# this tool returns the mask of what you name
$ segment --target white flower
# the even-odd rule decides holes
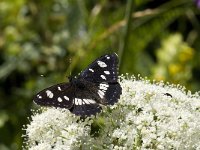
[[[161,83],[151,83],[143,79],[137,80],[133,76],[130,80],[124,77],[120,77],[120,83],[122,87],[122,94],[118,102],[113,106],[107,106],[103,107],[103,112],[94,117],[90,117],[84,120],[80,120],[80,118],[72,114],[68,110],[62,109],[48,108],[40,113],[38,112],[31,117],[31,122],[26,127],[26,148],[32,150],[42,150],[57,149],[55,150],[78,149],[113,149],[117,150],[138,149],[157,149],[161,150],[172,149],[200,149],[200,97],[198,93],[192,94],[189,92],[186,93],[182,87]]]

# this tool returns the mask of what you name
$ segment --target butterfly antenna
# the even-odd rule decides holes
[[[69,58],[69,66],[68,69],[69,71],[70,72],[66,73],[70,75],[67,75],[68,80],[70,80],[71,76],[71,58]]]
[[[72,70],[71,65],[71,57],[69,60],[69,70],[70,70],[69,74],[71,77],[71,68]]]

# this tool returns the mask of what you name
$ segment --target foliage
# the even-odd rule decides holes
[[[184,83],[186,86],[187,84],[191,78],[192,74],[192,60],[194,57],[194,49],[188,46],[188,44],[182,41],[182,38],[180,34],[174,34],[163,40],[161,48],[157,50],[157,54],[158,62],[154,67],[153,72],[153,77],[156,79],[163,80],[176,83]]]
[[[182,84],[192,91],[197,91],[200,87],[199,73],[200,55],[200,41],[199,9],[196,5],[199,1],[189,0],[179,0],[159,1],[137,0],[133,1],[133,8],[128,10],[131,1],[113,0],[90,1],[72,0],[17,0],[13,1],[9,0],[0,0],[0,94],[1,98],[0,103],[0,149],[17,149],[21,148],[22,142],[21,136],[23,131],[21,131],[22,125],[28,123],[27,116],[30,116],[30,109],[35,107],[32,102],[33,95],[40,90],[55,83],[66,81],[66,76],[75,75],[79,72],[97,57],[103,54],[120,51],[120,73],[140,74],[153,79],[163,79],[170,82]],[[168,48],[169,44],[173,48],[175,53],[171,54]],[[171,57],[167,62],[166,57]],[[126,33],[124,29],[128,29]],[[119,45],[126,45],[125,47]]]

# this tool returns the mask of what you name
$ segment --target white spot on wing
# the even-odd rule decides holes
[[[58,85],[58,90],[61,91],[60,85],[59,87]]]
[[[40,100],[42,97],[43,96],[37,95],[37,96]]]
[[[84,103],[89,104],[95,104],[96,102],[94,100],[90,99],[83,99]]]
[[[62,98],[58,97],[58,102],[62,102]]]
[[[105,58],[110,59],[110,57],[108,56]]]
[[[68,101],[69,101],[69,97],[65,96],[63,97]]]
[[[94,70],[90,68],[89,67],[89,71],[94,72]]]
[[[109,85],[105,83],[101,83],[99,86],[100,89],[104,91],[106,91],[109,86]]]
[[[103,75],[100,76],[100,77],[105,80],[106,80],[106,77]]]
[[[101,99],[102,98],[104,97],[104,92],[100,90],[98,90],[98,93]]]
[[[76,97],[74,102],[76,106],[77,104],[78,106],[78,102]]]
[[[89,104],[90,104],[88,100],[90,99],[83,99],[84,103]]]
[[[108,75],[109,74],[111,73],[108,71],[104,71],[104,73]]]
[[[82,105],[82,99],[78,99],[78,104],[81,105]]]
[[[52,98],[53,98],[54,94],[53,96],[53,93],[49,90],[46,91],[47,97]]]
[[[102,61],[97,61],[98,65],[103,68],[108,66]]]
[[[95,104],[96,102],[94,100],[90,99],[88,99],[88,102],[91,104]]]
[[[75,105],[82,105],[82,99],[76,98],[75,99]]]

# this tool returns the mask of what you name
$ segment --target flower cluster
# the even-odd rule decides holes
[[[142,79],[135,79],[135,77],[120,77],[120,83],[122,87],[122,94],[118,103],[110,107],[107,106],[103,107],[103,112],[99,113],[96,117],[90,117],[83,120],[64,109],[49,108],[42,111],[42,113],[35,113],[31,118],[31,122],[26,127],[26,148],[32,150],[49,150],[54,149],[58,150],[75,149],[112,149],[116,150],[139,149],[147,150],[154,149],[164,150],[169,149],[200,149],[200,97],[198,93],[194,94],[185,91],[184,87],[161,83],[152,82]]]

